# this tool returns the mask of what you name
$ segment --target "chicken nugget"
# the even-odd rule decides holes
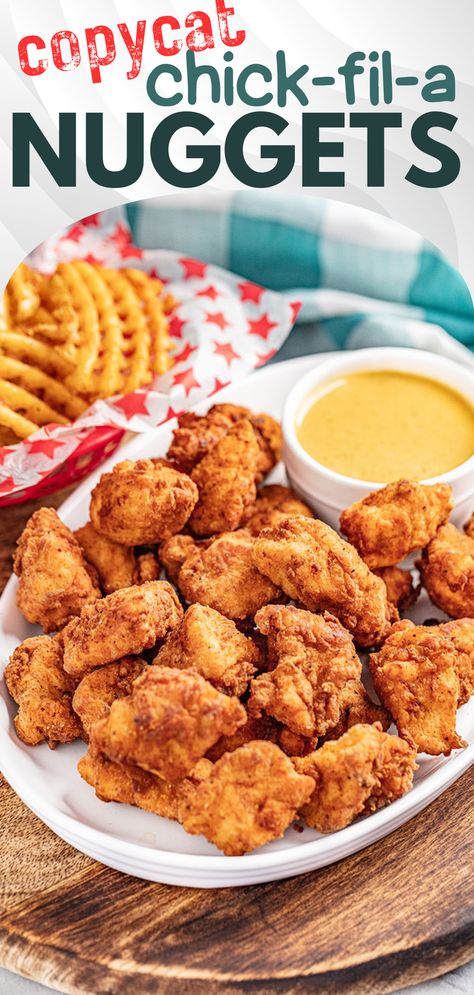
[[[220,691],[240,697],[247,689],[250,679],[256,671],[261,656],[257,646],[237,629],[234,622],[208,606],[200,604],[193,604],[188,608],[180,625],[173,631],[159,651],[153,662],[158,665],[183,669],[193,668]]]
[[[452,750],[466,745],[456,731],[456,712],[461,692],[456,666],[456,651],[449,634],[444,631],[442,626],[417,626],[407,620],[395,626],[378,653],[370,655],[369,663],[375,689],[383,705],[391,712],[400,736],[419,751],[433,755],[450,754]]]
[[[236,531],[222,534],[204,548],[198,548],[185,559],[178,573],[177,586],[188,604],[198,602],[212,608],[234,621],[243,621],[253,616],[264,605],[279,598],[281,593],[268,577],[261,573],[254,562],[253,555],[256,540],[245,530]]]
[[[136,582],[139,584],[159,580],[161,571],[160,563],[156,553],[151,551],[141,553],[137,557],[137,565]]]
[[[177,781],[184,777],[222,735],[232,735],[246,720],[245,710],[237,698],[224,695],[217,691],[195,671],[156,666],[147,668],[134,682],[130,696],[113,702],[107,717],[95,724],[91,732],[91,743],[111,759],[119,763],[135,764],[169,781]]]
[[[173,433],[173,438],[167,454],[168,458],[176,463],[183,471],[190,473],[199,462],[238,421],[245,419],[250,421],[254,429],[259,449],[257,468],[257,482],[261,481],[280,460],[282,443],[281,427],[271,416],[264,414],[255,415],[247,408],[230,404],[221,404],[212,406],[206,415],[201,416],[191,412],[185,412],[178,417],[178,424]]]
[[[203,835],[229,856],[241,855],[282,836],[298,810],[308,799],[314,787],[313,779],[296,772],[289,758],[272,742],[252,741],[217,760],[209,777],[195,788],[180,805],[180,819],[186,831],[194,835]]]
[[[74,535],[81,548],[86,559],[96,569],[101,586],[105,594],[109,594],[119,589],[134,585],[137,580],[137,561],[133,549],[113,541],[95,530],[91,522],[87,522],[83,527],[75,531]]]
[[[256,614],[255,620],[260,629],[268,638],[268,653],[271,670],[251,680],[251,693],[248,704],[249,714],[258,718],[264,712],[274,717],[295,734],[306,737],[320,736],[337,723],[340,713],[340,695],[347,681],[361,677],[361,664],[355,650],[352,638],[335,617],[327,613],[319,615],[290,606],[266,606]]]
[[[189,527],[199,536],[209,536],[219,532],[236,530],[249,519],[256,497],[256,481],[259,452],[259,447],[251,423],[246,419],[242,419],[230,428],[228,432],[199,463],[192,472],[191,478],[199,491],[199,498],[189,520]]]
[[[91,605],[101,597],[95,570],[85,560],[80,547],[72,533],[60,519],[54,509],[44,507],[35,512],[28,521],[19,539],[13,569],[19,580],[17,595],[17,605],[28,622],[40,624],[46,633],[59,629],[75,616],[79,615],[84,606]]]
[[[373,572],[382,579],[386,587],[388,600],[392,604],[400,611],[406,610],[414,605],[419,595],[421,587],[419,584],[415,586],[412,574],[410,570],[403,569],[397,566],[390,566],[374,570]]]
[[[15,649],[5,669],[4,678],[10,694],[19,707],[14,721],[18,737],[25,743],[33,746],[45,741],[52,750],[59,743],[71,742],[81,735],[81,724],[72,707],[72,697],[75,686],[74,680],[64,672],[62,664],[62,651],[59,637],[38,636],[27,639]]]
[[[463,618],[444,623],[440,627],[443,633],[449,637],[455,649],[455,667],[459,680],[460,687],[459,691],[458,706],[466,703],[474,692],[474,618]]]
[[[287,487],[279,485],[266,485],[259,490],[252,514],[246,526],[247,530],[254,536],[258,536],[262,529],[276,526],[284,518],[301,515],[313,518],[313,513],[309,507],[297,498],[296,494]]]
[[[64,647],[64,668],[68,673],[80,678],[91,670],[129,655],[136,655],[152,647],[180,622],[183,616],[183,610],[173,588],[165,581],[158,581],[119,590],[83,610],[81,616],[72,620],[61,634]]]
[[[90,517],[96,531],[117,543],[129,546],[158,543],[181,530],[189,518],[198,498],[198,490],[191,478],[159,460],[142,459],[135,461],[126,460],[115,465],[111,472],[103,474],[92,492],[90,507]]]
[[[410,553],[425,546],[435,534],[438,527],[447,521],[454,505],[452,490],[447,484],[424,485],[414,481],[400,480],[372,493],[343,511],[340,517],[341,530],[371,569],[395,565]]]
[[[339,739],[342,735],[355,725],[362,724],[371,724],[378,723],[384,731],[388,730],[392,722],[392,718],[389,712],[382,706],[371,699],[361,680],[349,680],[341,690],[339,699],[340,711],[339,718],[336,724],[328,729],[318,744],[322,746],[322,742]]]
[[[290,597],[312,612],[327,611],[336,616],[345,628],[350,631],[361,646],[375,645],[383,639],[389,630],[391,619],[398,617],[397,610],[389,606],[384,582],[372,573],[354,548],[325,523],[305,517],[298,516],[284,519],[278,526],[263,530],[255,541],[254,554],[255,565]]]
[[[304,758],[297,758],[293,761],[296,770],[312,777],[314,782],[314,790],[310,799],[301,809],[301,815],[309,826],[323,833],[337,831],[347,826],[359,816],[371,813],[399,798],[412,787],[416,753],[405,741],[396,736],[390,736],[377,725],[358,724],[354,726],[336,741],[327,742],[321,748]]]
[[[417,563],[421,576],[422,583],[434,604],[447,614],[455,618],[474,617],[474,539],[458,530],[454,525],[448,524],[441,527],[422,553],[421,559]]]
[[[133,682],[142,672],[146,665],[146,661],[138,657],[124,657],[123,659],[105,665],[85,675],[78,685],[73,695],[72,704],[74,711],[81,720],[83,732],[83,738],[88,741],[92,727],[98,720],[107,716],[114,700],[128,696],[131,692]]]
[[[474,540],[474,512],[468,521],[464,526],[464,530],[468,536]]]
[[[248,715],[245,724],[241,725],[233,735],[222,736],[207,752],[206,757],[213,762],[219,760],[225,753],[229,753],[254,740],[268,741],[279,744],[279,739],[281,728],[279,724],[268,715],[263,714],[259,719]]]
[[[185,561],[192,554],[199,550],[207,549],[213,540],[197,540],[189,534],[180,534],[171,537],[160,545],[159,550],[159,559],[170,581],[177,584],[179,572]]]
[[[104,802],[116,802],[132,805],[166,818],[177,820],[180,801],[186,797],[187,792],[207,776],[212,769],[212,764],[204,759],[199,761],[186,778],[174,783],[168,782],[148,771],[133,765],[113,762],[92,743],[87,752],[80,760],[77,766],[81,777],[94,788],[97,797]]]

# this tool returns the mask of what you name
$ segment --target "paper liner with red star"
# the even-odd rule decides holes
[[[135,245],[122,207],[84,218],[39,246],[25,261],[43,272],[52,272],[59,261],[69,261],[79,258],[113,267],[137,267],[160,279],[178,303],[170,319],[169,330],[173,345],[174,364],[168,372],[156,378],[151,388],[137,390],[127,395],[98,401],[73,423],[67,426],[47,425],[18,445],[0,448],[0,506],[40,497],[71,484],[96,467],[119,443],[125,430],[144,433],[209,397],[213,398],[223,387],[240,380],[274,356],[288,335],[297,317],[299,303],[217,267],[176,252],[164,250],[143,250]]]

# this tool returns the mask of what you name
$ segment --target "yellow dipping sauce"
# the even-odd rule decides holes
[[[421,480],[439,476],[457,467],[474,454],[474,407],[468,399],[453,389],[435,380],[399,371],[368,371],[345,375],[322,384],[308,397],[297,418],[296,431],[299,442],[310,456],[328,468],[346,476],[380,484],[403,478]]]

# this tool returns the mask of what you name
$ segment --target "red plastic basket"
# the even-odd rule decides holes
[[[0,496],[0,507],[23,503],[35,499],[39,499],[63,489],[79,481],[103,462],[118,446],[124,434],[124,430],[111,426],[105,426],[92,429],[65,462],[35,484],[21,491]]]

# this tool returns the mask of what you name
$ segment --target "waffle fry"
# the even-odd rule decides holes
[[[30,391],[0,377],[0,401],[25,418],[34,423],[34,429],[51,422],[62,424],[67,424],[70,419],[64,416]]]
[[[168,352],[171,342],[168,332],[168,324],[166,316],[165,303],[159,297],[163,289],[161,281],[151,278],[141,270],[126,268],[125,274],[143,301],[144,309],[149,324],[150,336],[150,345],[152,357],[151,362],[152,369],[155,374],[165,373],[172,363]],[[172,296],[168,294],[167,307],[172,310],[174,303]]]
[[[0,352],[26,362],[33,364],[50,376],[56,376],[63,379],[71,372],[72,364],[59,353],[40,340],[17,332],[0,330]]]
[[[128,392],[151,383],[154,375],[165,372],[172,364],[170,353],[172,342],[168,334],[168,315],[175,305],[172,295],[163,293],[163,283],[136,268],[116,270],[82,260],[59,264],[51,276],[42,276],[23,263],[14,273],[3,296],[3,304],[0,316],[0,439],[23,438],[49,421],[65,423],[77,417],[97,399]]]
[[[101,354],[98,361],[99,368],[96,372],[94,392],[97,396],[107,397],[119,392],[122,384],[121,367],[123,348],[122,325],[116,310],[112,293],[102,273],[102,267],[94,266],[79,260],[76,264],[78,271],[86,284],[93,298],[97,311],[101,341]]]
[[[47,404],[56,409],[68,419],[72,420],[82,414],[87,407],[87,402],[72,393],[62,384],[39,369],[13,358],[0,355],[0,377],[29,391],[43,398]]]
[[[11,320],[19,323],[28,319],[36,312],[40,304],[40,290],[43,280],[40,274],[28,267],[25,263],[21,263],[14,272],[11,277],[6,289],[6,295],[8,303],[8,313]]]
[[[34,422],[8,407],[0,401],[0,425],[3,431],[11,431],[19,439],[24,439],[37,430],[38,426]],[[2,445],[8,444],[2,441]]]
[[[129,392],[141,386],[149,384],[152,380],[151,363],[151,333],[142,306],[140,296],[123,272],[110,269],[104,269],[103,274],[113,296],[114,302],[121,319],[125,350],[122,366],[123,381],[121,388],[121,392]]]

